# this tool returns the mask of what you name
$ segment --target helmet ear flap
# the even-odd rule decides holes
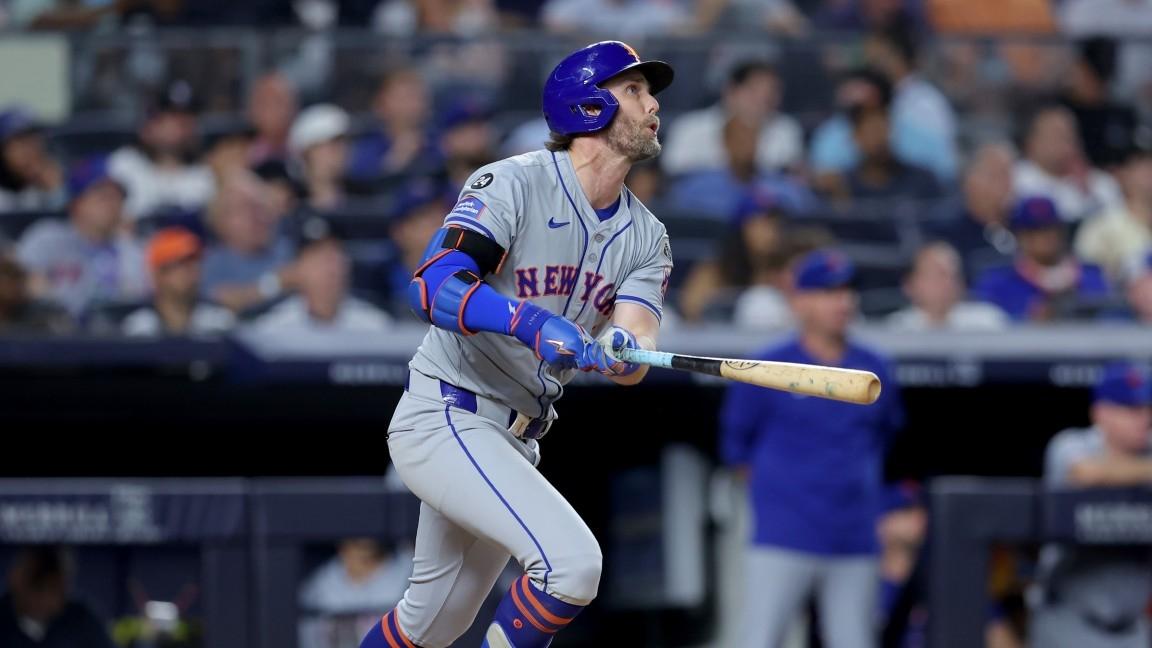
[[[613,118],[619,106],[615,97],[607,90],[596,88],[593,92],[572,100],[567,104],[575,123],[580,125],[573,132],[587,133],[599,131],[607,127]],[[589,108],[600,108],[597,112],[590,111]]]

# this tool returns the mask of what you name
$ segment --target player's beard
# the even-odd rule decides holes
[[[655,133],[650,133],[650,125],[659,121],[654,116],[639,120],[630,119],[618,113],[608,132],[608,144],[613,150],[627,158],[632,164],[656,157],[660,152],[662,147]]]

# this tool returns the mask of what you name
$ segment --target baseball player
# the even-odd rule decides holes
[[[753,532],[743,569],[747,586],[738,648],[780,647],[789,624],[812,595],[817,599],[822,638],[828,648],[872,648],[875,644],[879,577],[875,526],[883,499],[882,463],[887,444],[904,423],[901,400],[888,360],[855,339],[848,331],[856,310],[853,263],[837,250],[817,250],[801,258],[795,266],[790,304],[798,327],[795,334],[755,356],[759,359],[873,370],[885,385],[879,400],[869,408],[734,383],[727,391],[721,414],[721,453],[724,461],[747,476],[753,513]]]
[[[456,204],[433,239],[408,289],[412,310],[432,326],[411,362],[408,383],[388,430],[388,446],[397,474],[422,501],[411,583],[402,601],[367,634],[361,648],[446,648],[467,629],[511,555],[526,571],[501,600],[483,645],[492,648],[542,648],[596,596],[603,558],[595,537],[566,499],[537,471],[539,443],[557,416],[553,405],[577,370],[601,372],[622,385],[639,383],[646,370],[615,357],[620,347],[652,348],[660,324],[663,298],[672,264],[666,229],[622,183],[632,164],[659,154],[657,94],[671,83],[674,71],[662,61],[641,61],[634,49],[618,41],[595,43],[562,59],[544,84],[543,111],[552,134],[546,148],[484,166],[468,178]]]

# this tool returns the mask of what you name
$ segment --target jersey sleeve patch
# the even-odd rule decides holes
[[[452,210],[449,215],[468,219],[479,220],[482,214],[487,208],[483,201],[478,197],[474,195],[466,195],[459,200]]]

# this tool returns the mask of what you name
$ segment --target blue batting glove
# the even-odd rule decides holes
[[[617,355],[618,351],[623,348],[636,349],[640,348],[635,336],[629,330],[616,326],[612,326],[602,334],[598,340],[598,344],[605,350],[607,356],[612,362],[611,373],[605,373],[611,376],[628,376],[639,369],[640,364],[619,360]]]
[[[564,369],[576,368],[584,355],[588,336],[582,328],[564,317],[555,314],[530,302],[525,301],[520,304],[512,318],[510,333],[524,344],[534,351],[538,358],[557,368]]]

